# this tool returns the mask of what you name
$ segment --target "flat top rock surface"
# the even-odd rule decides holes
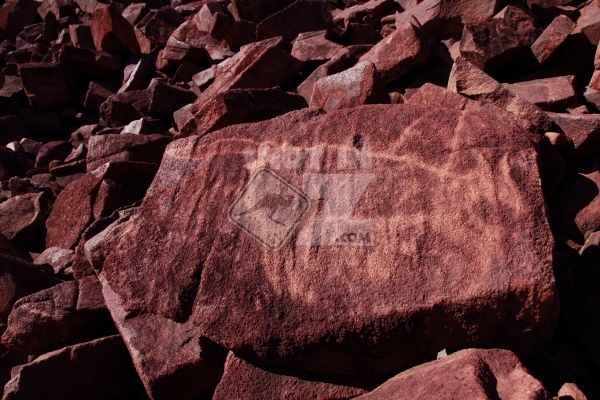
[[[169,144],[160,168],[132,224],[131,233],[120,241],[103,266],[108,284],[122,297],[125,309],[153,312],[182,322],[191,317],[208,338],[247,357],[328,373],[356,375],[386,375],[434,358],[441,348],[502,346],[525,355],[551,335],[558,309],[551,263],[552,241],[544,210],[532,137],[503,115],[410,105],[372,105],[324,114],[316,109],[299,110],[265,122],[228,127],[201,138],[189,137]]]

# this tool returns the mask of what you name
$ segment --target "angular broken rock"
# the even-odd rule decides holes
[[[47,289],[19,299],[15,304],[8,319],[7,329],[2,336],[2,344],[10,350],[29,355],[38,355],[70,345],[100,337],[116,333],[111,317],[104,303],[101,287],[96,277],[87,277],[80,280],[65,282]]]
[[[465,112],[428,106],[370,105],[323,114],[315,109],[298,110],[264,122],[231,126],[203,138],[189,137],[171,143],[128,233],[108,256],[102,268],[107,282],[120,297],[125,310],[152,312],[183,323],[191,316],[203,335],[244,357],[326,373],[385,375],[430,360],[443,348],[474,346],[503,346],[525,356],[548,338],[555,326],[558,308],[552,269],[552,238],[547,224],[532,136],[500,113]]]
[[[538,65],[543,65],[549,58],[567,38],[576,25],[570,18],[564,15],[560,15],[554,19],[551,23],[535,41],[531,46],[530,50]]]
[[[396,13],[396,25],[398,26],[409,21],[413,18],[417,19],[427,33],[438,39],[451,36],[459,35],[463,30],[463,25],[477,25],[487,21],[503,7],[507,2],[503,0],[485,0],[474,2],[458,2],[451,0],[415,0],[411,7],[405,8],[406,12]],[[398,0],[397,3],[406,3],[402,0]]]
[[[273,400],[279,400],[283,397],[288,400],[320,399],[325,400],[339,400],[352,399],[371,390],[377,386],[378,379],[337,376],[328,375],[324,376],[304,371],[295,370],[289,371],[284,368],[273,366],[263,368],[253,365],[230,352],[227,357],[224,374],[215,391],[213,400],[226,400],[233,399],[248,400],[252,399]]]
[[[105,102],[100,105],[100,112],[101,120],[105,126],[112,127],[121,127],[126,125],[133,121],[143,117],[148,111],[151,100],[151,93],[146,90],[135,90],[116,94],[108,97]]]
[[[24,177],[29,169],[33,168],[33,163],[27,155],[16,152],[0,145],[0,180],[7,180],[15,176]]]
[[[74,99],[74,83],[70,74],[63,64],[39,63],[27,63],[19,66],[19,74],[22,80],[25,92],[32,106],[37,108],[44,109],[56,108],[65,105]]]
[[[543,110],[560,112],[575,105],[577,101],[577,94],[574,87],[574,82],[575,78],[572,74],[568,76],[564,76],[526,81],[509,84],[503,84],[507,89],[521,98],[539,107]]]
[[[552,395],[537,379],[532,376],[513,353],[507,350],[495,349],[468,349],[459,351],[441,359],[417,366],[401,373],[371,392],[355,398],[359,400],[375,400],[392,399],[399,400],[444,398],[453,399],[493,399],[508,400],[512,399],[545,400],[552,400]]]
[[[345,71],[320,79],[314,84],[310,104],[311,107],[319,107],[328,112],[343,108],[350,108],[367,104],[390,104],[390,98],[387,92],[385,85],[379,77],[378,72],[374,64],[369,61],[361,61],[353,67]]]
[[[387,84],[395,80],[425,63],[430,53],[430,48],[429,41],[419,27],[416,27],[411,21],[402,25],[398,26],[396,31],[385,38],[377,44],[369,51],[360,58],[360,61],[369,61],[374,63],[382,80]]]
[[[148,111],[154,114],[166,116],[171,116],[176,111],[182,107],[195,101],[198,96],[191,91],[184,89],[178,86],[159,81],[153,81],[148,89],[151,94],[151,99]]]
[[[2,254],[0,254],[0,286],[2,289],[0,292],[0,324],[6,322],[13,305],[18,299],[41,290],[49,288],[62,282],[61,281],[45,273],[37,266],[25,261]]]
[[[88,172],[94,171],[97,168],[110,161],[134,161],[159,164],[166,146],[172,141],[169,136],[158,134],[146,135],[142,135],[127,133],[121,134],[112,134],[92,136],[88,143],[88,153],[86,159]]]
[[[136,369],[148,393],[153,400],[168,400],[173,398],[173,394],[177,392],[177,398],[183,400],[192,400],[216,384],[220,379],[223,371],[227,350],[199,334],[198,330],[190,321],[186,323],[177,323],[169,319],[154,314],[130,315],[121,306],[119,297],[110,287],[100,273],[99,278],[102,284],[102,291],[107,305],[129,351]]]
[[[34,261],[34,265],[40,265],[44,271],[52,275],[64,275],[66,269],[71,267],[74,255],[72,250],[67,249],[63,249],[56,247],[47,247]]]
[[[595,154],[600,152],[600,115],[596,114],[585,114],[549,113],[549,116],[555,124],[559,126],[565,135],[572,141],[574,151],[568,154],[570,158],[578,158]]]
[[[194,113],[207,101],[219,93],[231,89],[269,88],[279,86],[296,75],[302,68],[304,63],[279,48],[280,40],[274,39],[255,43],[245,46],[233,57],[227,60],[215,75],[214,82],[204,91],[200,94],[191,109]]]
[[[553,196],[548,200],[549,220],[555,237],[567,238],[578,244],[583,245],[590,236],[600,225],[600,195],[600,173],[598,169],[600,165],[600,158],[596,157],[581,160],[582,165],[576,165],[571,167],[560,184],[555,190]]]
[[[46,221],[47,233],[46,242],[47,247],[56,247],[71,249],[78,243],[82,233],[93,221],[109,214],[121,207],[131,204],[143,197],[148,183],[148,176],[153,175],[156,170],[156,164],[140,162],[113,161],[104,164],[68,185],[61,193],[54,204],[52,212]],[[137,181],[134,185],[130,180]]]
[[[512,60],[530,48],[540,34],[541,30],[532,16],[521,8],[509,5],[505,9],[502,18],[493,18],[477,25],[465,26],[461,40],[460,49],[460,55],[487,73],[493,75],[505,68]]]
[[[38,241],[44,227],[44,224],[51,210],[51,204],[44,193],[31,193],[13,197],[1,203],[0,204],[0,232],[6,237],[21,251],[31,251]]]
[[[55,400],[68,398],[96,400],[126,398],[133,399],[143,393],[143,388],[134,368],[122,338],[118,335],[114,335],[71,346],[42,355],[31,362],[20,367],[17,373],[6,385],[4,389],[4,400],[39,400],[44,399]]]
[[[285,8],[294,3],[294,0],[232,0],[231,4],[228,9],[236,20],[244,20],[259,23],[267,17]]]
[[[60,63],[65,65],[72,74],[87,76],[95,78],[113,77],[118,76],[121,69],[121,63],[119,59],[112,55],[102,51],[98,51],[94,49],[81,48],[70,46],[63,46],[58,53]]]
[[[272,118],[285,113],[307,107],[306,101],[300,95],[287,93],[277,87],[270,89],[232,89],[219,94],[207,102],[182,126],[177,137],[184,137],[192,135],[202,136],[206,134],[231,125],[247,122],[256,122]]]
[[[324,0],[297,0],[289,6],[266,18],[257,25],[256,31],[256,35],[259,40],[281,36],[290,41],[296,38],[300,33],[307,32],[332,29],[332,19],[328,1]]]
[[[350,23],[367,23],[371,25],[375,28],[378,28],[381,20],[385,16],[394,13],[394,2],[390,0],[371,0],[363,3],[352,6],[345,9],[333,17],[333,22],[338,25],[346,27]]]
[[[97,50],[112,53],[122,54],[125,53],[136,54],[140,52],[140,47],[135,34],[133,26],[122,16],[114,5],[107,7],[98,8],[94,11],[91,24],[91,31],[94,44]]]
[[[302,33],[298,35],[293,45],[291,55],[302,61],[327,61],[334,57],[343,47],[343,46],[327,39],[327,31],[321,31]]]
[[[552,122],[546,113],[545,113],[538,107],[532,104],[515,94],[474,65],[462,57],[458,57],[455,61],[452,71],[448,88],[475,100],[486,102],[497,106],[527,121],[531,124],[531,129],[539,131],[546,131],[550,129]]]

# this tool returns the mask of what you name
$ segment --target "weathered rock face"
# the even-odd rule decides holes
[[[257,25],[256,32],[258,40],[281,36],[290,41],[297,37],[299,33],[328,29],[332,29],[332,18],[328,2],[324,0],[298,0],[289,6],[266,18]]]
[[[0,324],[5,322],[8,317],[12,307],[15,302],[22,297],[53,286],[62,282],[42,272],[40,268],[25,261],[1,254],[0,255],[0,293]]]
[[[180,129],[178,137],[194,135],[202,136],[206,134],[230,125],[247,122],[256,122],[274,117],[294,110],[298,110],[307,106],[306,100],[297,94],[287,93],[277,87],[270,89],[235,89],[226,91],[217,95],[202,105],[198,111]]]
[[[462,56],[489,74],[495,74],[507,65],[511,61],[530,47],[541,33],[541,31],[533,18],[525,11],[517,7],[507,6],[501,18],[492,18],[478,25],[466,26],[463,32],[460,47],[460,52]]]
[[[117,54],[126,53],[136,54],[140,52],[140,47],[135,34],[133,27],[119,12],[117,8],[112,6],[99,8],[94,11],[91,26],[91,32],[96,50]]]
[[[291,371],[275,366],[271,366],[266,369],[255,366],[244,360],[237,357],[231,352],[227,356],[224,374],[215,391],[213,400],[226,400],[230,399],[249,400],[253,399],[278,400],[283,398],[291,400],[316,399],[327,400],[339,400],[352,399],[373,389],[378,379],[337,376],[326,376],[295,370]]]
[[[506,88],[521,98],[547,111],[562,111],[574,105],[577,100],[577,94],[574,87],[574,82],[575,76],[566,76],[542,79],[528,81],[511,84],[505,84]]]
[[[103,299],[100,285],[96,277],[86,277],[81,280],[62,283],[53,287],[19,299],[15,304],[8,320],[8,326],[2,337],[2,344],[9,349],[23,354],[37,355],[101,336],[106,336],[116,333],[115,329]]]
[[[246,357],[321,372],[355,375],[384,375],[430,360],[440,349],[479,346],[501,346],[525,355],[549,336],[556,321],[558,307],[551,266],[552,240],[545,216],[534,151],[530,135],[500,113],[468,112],[422,106],[379,105],[340,110],[324,115],[313,109],[289,113],[269,121],[225,128],[202,139],[185,138],[168,145],[159,171],[128,231],[102,266],[106,281],[121,298],[124,309],[151,312],[182,322],[191,316],[203,335]]]
[[[357,397],[357,400],[378,400],[439,399],[442,393],[444,398],[453,399],[463,398],[478,399],[497,399],[506,400],[515,398],[533,400],[552,399],[551,395],[538,380],[531,376],[514,354],[510,351],[497,349],[484,350],[478,349],[470,349],[460,351],[449,356],[407,370],[389,380],[378,388],[367,394]]]
[[[425,63],[430,53],[430,46],[428,41],[421,29],[409,22],[399,26],[395,32],[386,37],[360,58],[360,61],[369,61],[374,63],[383,81],[387,84]]]
[[[223,372],[227,350],[199,334],[197,329],[190,321],[186,323],[177,323],[169,319],[153,314],[146,314],[135,316],[129,315],[121,306],[119,297],[108,285],[101,273],[99,277],[103,287],[102,291],[111,315],[123,337],[139,376],[152,400],[173,399],[173,394],[177,392],[177,398],[183,400],[196,398],[218,382]]]
[[[143,394],[143,389],[134,369],[121,336],[115,335],[68,347],[42,355],[30,363],[23,365],[15,376],[7,383],[5,387],[3,400],[39,400],[44,399],[55,400],[69,398],[83,398],[97,400],[112,398],[135,398]]]
[[[51,210],[51,204],[43,193],[31,193],[13,197],[0,204],[0,232],[12,242],[19,250],[24,251],[30,250],[35,245],[39,238],[40,233],[44,226],[45,221]]]
[[[314,86],[310,102],[310,107],[319,107],[329,112],[337,109],[354,107],[367,104],[390,104],[390,99],[384,84],[379,78],[377,69],[373,63],[368,61],[364,61],[347,70],[324,78],[317,81]]]

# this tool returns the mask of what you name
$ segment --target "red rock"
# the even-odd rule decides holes
[[[23,258],[18,250],[11,242],[7,237],[0,233],[0,253],[4,255],[9,256],[16,258]]]
[[[295,0],[232,0],[231,5],[227,8],[237,20],[244,20],[252,22],[259,23],[267,17],[287,7],[292,4]]]
[[[0,292],[0,323],[6,322],[14,303],[21,298],[28,295],[51,287],[60,283],[61,281],[48,275],[41,271],[39,267],[22,260],[1,254],[0,255],[0,286],[2,289]]]
[[[93,14],[97,9],[106,8],[110,4],[108,1],[100,0],[101,1],[93,0],[75,0],[80,9],[84,12],[89,14]]]
[[[451,399],[514,399],[514,398],[551,400],[552,396],[539,381],[532,376],[513,353],[507,350],[493,349],[488,350],[476,349],[468,349],[457,352],[438,360],[414,367],[397,375],[370,393],[357,397],[356,400],[393,399],[401,400],[408,399],[438,399],[441,397]]]
[[[568,155],[572,158],[582,157],[600,152],[600,116],[596,114],[584,114],[580,115],[561,113],[549,113],[550,118],[561,128],[564,133],[572,142],[575,150]]]
[[[91,81],[83,102],[84,107],[90,110],[96,110],[100,109],[101,105],[108,100],[108,98],[114,95],[115,93],[113,90],[112,85],[107,85],[106,82],[98,81]],[[136,113],[136,117],[137,115],[140,113]]]
[[[148,394],[155,400],[172,399],[175,392],[178,398],[183,400],[196,398],[218,382],[222,374],[227,350],[200,335],[191,323],[180,324],[153,314],[145,314],[131,317],[123,308],[118,295],[110,288],[100,273],[100,278],[106,303],[132,357],[133,362]]]
[[[575,28],[572,32],[572,35],[583,35],[593,45],[598,45],[600,38],[600,8],[597,3],[597,2],[593,1],[588,3],[581,9],[579,18],[577,20],[577,24]]]
[[[19,141],[29,135],[20,118],[11,114],[6,116],[0,117],[0,145],[4,146],[11,142],[15,141]]]
[[[125,9],[122,14],[125,19],[132,25],[135,26],[142,18],[148,14],[149,10],[148,4],[144,3],[135,3],[128,5]]]
[[[75,15],[75,9],[76,5],[75,1],[71,0],[43,0],[41,5],[37,9],[38,14],[45,20],[47,14],[51,12],[58,18],[66,17]]]
[[[47,109],[60,107],[72,101],[74,94],[74,83],[72,77],[63,64],[37,63],[28,63],[19,66],[19,75],[22,80],[25,92],[32,106],[38,108]]]
[[[511,61],[531,47],[541,33],[539,26],[532,16],[520,8],[508,5],[505,10],[502,18],[493,18],[477,25],[465,26],[462,37],[460,47],[460,55],[487,73],[493,75],[501,71],[508,66]]]
[[[119,59],[107,53],[95,50],[95,49],[80,48],[69,46],[63,46],[58,53],[59,62],[65,65],[70,72],[75,75],[81,75],[96,78],[113,77],[118,76],[121,69],[121,63]]]
[[[600,202],[598,195],[600,191],[600,173],[594,168],[598,165],[599,159],[595,157],[584,161],[582,166],[571,167],[558,187],[555,191],[553,196],[548,200],[549,218],[555,238],[565,237],[580,245],[584,244],[586,239],[600,226],[600,213],[598,213]]]
[[[134,202],[144,195],[146,191],[139,188],[149,183],[147,177],[156,169],[155,165],[147,163],[121,162],[116,162],[112,160],[101,167],[93,170],[66,187],[57,198],[51,214],[46,221],[47,235],[46,243],[48,247],[58,247],[71,250],[77,244],[84,230],[97,218],[111,213],[116,209]],[[90,139],[90,153],[92,153],[92,143]],[[133,148],[129,154],[136,152]],[[139,183],[132,185],[138,179]],[[142,136],[148,138],[152,136]]]
[[[91,137],[88,143],[87,165],[89,173],[90,172],[110,161],[133,161],[159,164],[166,146],[171,141],[170,137],[163,135],[144,135],[122,134],[117,135],[111,134],[107,135],[100,135]]]
[[[302,61],[327,61],[333,58],[344,47],[327,39],[327,31],[318,31],[316,32],[300,33],[294,43],[291,54],[296,58]]]
[[[377,69],[373,63],[368,61],[362,61],[353,67],[345,71],[326,77],[322,78],[315,83],[310,102],[310,107],[319,107],[328,112],[343,108],[350,108],[366,104],[390,104],[390,99],[384,84],[379,78]]]
[[[155,80],[150,85],[148,89],[151,94],[151,101],[149,107],[149,112],[160,115],[167,116],[172,116],[173,113],[182,107],[195,101],[197,97],[192,91],[184,89],[178,86]]]
[[[1,345],[0,346],[0,386],[3,388],[6,383],[11,379],[11,371],[14,367],[28,362],[27,357],[28,356],[24,355],[15,353],[8,350]]]
[[[150,74],[152,70],[152,66],[151,61],[144,57],[141,57],[132,63],[126,66],[123,72],[123,80],[122,85],[118,91],[118,93],[122,93],[134,90],[142,90],[147,88],[150,78]]]
[[[15,303],[8,319],[8,326],[2,337],[2,344],[10,350],[29,355],[38,355],[95,338],[106,336],[116,333],[111,317],[104,303],[100,284],[95,277],[89,277],[76,281],[65,282],[22,298]]]
[[[513,93],[530,103],[534,104],[546,111],[564,111],[569,107],[574,106],[577,100],[577,94],[574,87],[574,75],[542,79],[520,82],[512,84],[504,84],[505,87]]]
[[[239,358],[230,352],[227,357],[224,374],[215,391],[213,400],[224,400],[231,399],[248,400],[253,399],[278,400],[284,397],[290,400],[314,399],[333,400],[352,399],[377,386],[376,380],[367,378],[359,379],[355,377],[321,376],[317,374],[294,370],[290,373],[284,368],[273,366],[269,369],[262,369]]]
[[[50,400],[83,398],[93,400],[124,398],[136,398],[140,395],[141,385],[122,339],[119,335],[115,335],[68,347],[42,355],[33,361],[20,367],[17,374],[5,385],[4,398],[14,400],[26,399],[31,400]]]
[[[181,128],[178,137],[184,137],[192,135],[203,136],[209,133],[231,125],[247,122],[255,122],[272,118],[285,113],[307,107],[306,101],[300,95],[287,93],[277,87],[272,89],[232,89],[219,94],[204,104]]]
[[[381,19],[386,16],[394,13],[394,2],[389,0],[371,0],[364,3],[349,7],[348,7],[334,17],[333,22],[339,25],[346,27],[350,22],[359,23],[365,22],[378,29]]]
[[[416,0],[409,5],[405,4],[401,6],[408,11],[396,14],[396,26],[398,26],[411,21],[412,18],[416,18],[428,34],[438,39],[460,34],[463,29],[463,25],[477,25],[489,20],[507,2],[503,0],[489,0],[479,1],[475,3],[469,2],[457,2],[450,0],[426,0],[422,1]]]
[[[33,193],[12,197],[0,204],[0,232],[6,237],[21,251],[30,251],[41,238],[43,242],[42,230],[43,230],[45,221],[51,210],[51,205],[43,193]]]
[[[4,147],[0,147],[0,180],[7,180],[15,176],[24,177],[29,169],[33,168],[33,163],[30,158],[23,154],[15,152]]]
[[[97,8],[93,13],[91,25],[91,31],[94,43],[96,49],[104,52],[121,54],[126,53],[136,54],[140,52],[140,47],[135,34],[133,27],[119,12],[114,6]]]
[[[102,269],[108,283],[121,298],[124,309],[151,312],[182,322],[192,317],[205,336],[244,357],[328,373],[360,375],[384,375],[428,360],[441,349],[454,346],[505,346],[525,356],[552,333],[558,312],[552,273],[552,238],[543,213],[544,205],[531,136],[500,113],[464,112],[427,106],[375,105],[335,111],[324,115],[313,109],[292,112],[268,121],[227,127],[204,137],[175,140],[167,149],[158,172],[141,205],[126,239],[122,239],[105,261]],[[372,178],[376,180],[357,201],[350,226],[326,236],[329,228],[322,226],[323,236],[305,224],[291,244],[285,235],[273,243],[257,226],[247,234],[227,220],[227,215],[251,175],[246,166],[257,167],[264,162],[295,187],[302,187],[306,178],[309,196],[320,197],[322,185],[310,190],[311,180],[329,173],[364,171],[362,189]],[[357,238],[343,236],[343,232],[361,232],[360,246],[339,246]],[[484,203],[487,213],[477,217],[477,228],[473,228],[473,215]],[[479,188],[490,186],[495,196],[485,196]],[[368,151],[359,155],[347,148],[353,145]],[[468,263],[471,268],[467,277],[461,268]],[[519,317],[520,324],[507,323]]]
[[[135,120],[141,118],[148,113],[148,109],[151,101],[151,93],[146,90],[135,90],[116,94],[109,97],[100,107],[100,111],[101,123],[108,127],[119,127],[124,126]]]
[[[552,122],[546,113],[544,113],[541,109],[515,94],[481,70],[462,57],[458,57],[455,62],[451,74],[448,88],[466,96],[472,99],[493,104],[513,114],[517,117],[526,120],[530,125],[530,129],[540,131],[546,131],[550,129]]]
[[[163,124],[161,120],[156,119],[144,118],[140,119],[132,122],[123,128],[120,134],[136,134],[140,135],[161,134],[165,135],[169,134],[168,132],[168,128]]]
[[[558,393],[559,400],[563,398],[575,400],[587,400],[587,398],[583,392],[578,388],[576,384],[572,383],[565,383],[561,388]]]
[[[187,83],[191,81],[193,76],[202,71],[206,69],[199,65],[189,62],[183,62],[177,69],[172,80],[177,83]]]
[[[227,47],[237,50],[242,46],[256,41],[256,24],[252,22],[241,20],[236,21],[228,12],[224,3],[212,2],[207,2],[200,10],[194,19],[197,20],[198,27],[201,31],[205,31],[217,40],[225,42]]]
[[[350,23],[343,32],[340,39],[342,43],[346,46],[367,44],[374,45],[380,42],[384,37],[370,25],[368,24]]]
[[[332,18],[327,0],[298,0],[287,7],[271,15],[258,23],[256,30],[256,35],[259,40],[281,36],[290,41],[297,37],[298,33],[332,29]]]
[[[369,61],[374,63],[383,81],[387,84],[395,80],[425,63],[430,53],[430,46],[428,40],[420,29],[411,23],[398,26],[396,31],[377,44],[369,51],[360,58],[360,61]]]
[[[270,40],[251,44],[243,48],[233,57],[227,60],[225,64],[215,76],[214,82],[199,96],[192,107],[194,113],[207,101],[219,93],[231,89],[258,89],[279,86],[295,76],[302,68],[304,63],[293,57],[288,53],[278,48],[279,41]]]
[[[3,39],[14,40],[19,33],[27,26],[29,26],[35,23],[38,16],[37,10],[41,3],[34,0],[7,0],[0,9],[0,31]]]
[[[560,15],[554,19],[551,23],[535,41],[531,46],[531,51],[538,65],[543,65],[548,59],[568,37],[575,27],[576,25],[570,18],[564,15]]]
[[[171,35],[184,21],[183,17],[172,8],[170,6],[166,6],[157,11],[140,30],[144,35],[154,43],[163,46],[167,44],[167,41]]]
[[[352,66],[356,61],[354,57],[352,57],[348,50],[343,49],[330,60],[316,68],[298,87],[297,90],[298,94],[304,97],[307,102],[310,102],[315,83],[322,78],[338,73]]]
[[[56,160],[63,160],[68,157],[73,149],[70,143],[66,141],[53,141],[45,144],[40,148],[37,154],[35,168],[43,168],[48,167],[51,161]]]
[[[78,48],[95,49],[95,48],[91,31],[91,27],[90,23],[82,23],[84,24],[69,25],[69,33],[73,46]]]
[[[74,256],[73,251],[56,247],[49,247],[34,260],[34,265],[40,265],[45,272],[54,276],[65,276],[65,270],[71,268]]]

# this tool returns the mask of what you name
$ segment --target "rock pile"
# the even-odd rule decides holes
[[[4,399],[148,399],[155,400],[262,399],[600,399],[600,21],[599,0],[150,0],[8,0],[0,2],[0,379]]]

